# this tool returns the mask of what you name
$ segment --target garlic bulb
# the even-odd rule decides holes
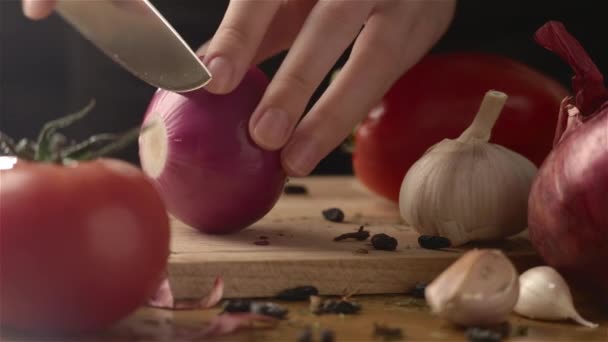
[[[400,214],[405,222],[424,235],[437,235],[449,238],[455,247],[474,240],[497,240],[523,231],[527,225],[527,201],[533,179],[538,168],[529,160],[523,156],[502,146],[488,142],[493,127],[507,99],[507,95],[501,92],[491,90],[485,94],[477,114],[471,125],[456,139],[445,139],[428,149],[425,153],[408,171],[401,185],[399,201]]]
[[[517,301],[519,292],[518,273],[514,266],[502,251],[493,249],[475,249],[467,252],[429,284],[425,291],[425,297],[433,313],[453,323],[465,326],[498,324],[507,320]]]
[[[521,274],[519,279],[520,285],[520,295],[514,310],[518,314],[534,319],[555,320],[560,320],[571,319],[584,326],[595,328],[598,324],[590,322],[581,317],[574,307],[570,290],[565,280],[554,268],[547,266],[539,266],[530,269]]]

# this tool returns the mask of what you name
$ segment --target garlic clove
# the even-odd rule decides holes
[[[514,310],[518,314],[532,319],[557,320],[571,319],[579,324],[587,327],[594,328],[598,326],[598,324],[590,322],[583,318],[575,309],[570,289],[564,279],[554,268],[547,266],[540,266],[529,269],[519,277],[520,287],[520,295]]]
[[[518,298],[519,290],[518,273],[514,266],[502,251],[493,249],[474,249],[467,252],[450,266],[428,285],[425,291],[425,297],[433,313],[440,317],[458,325],[469,326],[489,325],[501,323],[507,320]]]

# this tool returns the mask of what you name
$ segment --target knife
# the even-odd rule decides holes
[[[177,32],[148,0],[96,0],[92,1],[76,0],[58,0],[56,10],[63,18],[109,57],[137,77],[155,87],[177,92],[183,92],[195,90],[204,86],[212,79],[210,72]]]

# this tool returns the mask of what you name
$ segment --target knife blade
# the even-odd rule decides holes
[[[205,86],[212,78],[210,72],[177,32],[148,0],[96,0],[92,1],[76,0],[59,0],[56,7],[57,13],[114,61],[140,79],[155,87],[177,92],[191,91]]]

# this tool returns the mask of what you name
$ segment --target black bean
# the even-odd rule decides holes
[[[299,286],[297,287],[291,288],[283,290],[277,294],[276,298],[280,300],[293,301],[308,300],[310,296],[314,295],[318,295],[318,289],[313,286]]]
[[[323,313],[346,314],[354,314],[360,311],[361,307],[360,304],[353,302],[342,300],[326,300],[321,304],[317,313],[323,314]]]
[[[480,328],[476,327],[472,327],[467,329],[465,333],[466,336],[470,342],[499,342],[503,340],[503,335],[499,332],[489,329]]]
[[[231,313],[238,312],[250,312],[251,308],[251,302],[250,300],[240,299],[234,299],[232,300],[228,300],[228,301],[224,303],[223,310],[225,312]]]
[[[281,319],[287,315],[288,311],[287,309],[277,304],[270,302],[257,302],[248,300],[240,299],[234,299],[226,302],[223,307],[223,312],[230,313],[241,313],[246,312],[259,314]]]
[[[282,319],[288,314],[288,309],[285,308],[277,304],[269,302],[253,302],[251,306],[251,313],[261,314],[267,316],[273,317],[278,319]]]
[[[382,233],[378,234],[376,234],[372,236],[371,241],[372,245],[375,249],[380,250],[394,251],[397,247],[398,243],[396,239],[386,234]]]
[[[338,208],[329,208],[322,211],[322,214],[326,220],[334,222],[342,222],[344,219],[344,214],[342,210]]]
[[[417,283],[413,289],[408,292],[409,295],[416,298],[425,298],[425,290],[427,286],[427,284],[425,283]]]
[[[301,185],[292,184],[290,185],[286,185],[284,188],[284,193],[287,194],[306,194],[308,193],[308,189],[305,186]]]
[[[451,242],[448,238],[439,236],[420,235],[418,239],[418,243],[422,248],[429,249],[436,249],[447,248],[451,246]]]

